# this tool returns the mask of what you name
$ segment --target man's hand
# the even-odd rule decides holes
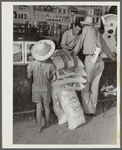
[[[53,74],[53,78],[51,82],[54,82],[57,78],[56,79],[56,74]]]
[[[116,55],[114,55],[111,53],[107,55],[110,59],[114,61],[117,60]]]
[[[74,50],[72,50],[73,55],[75,55],[76,56],[78,52],[77,52]]]

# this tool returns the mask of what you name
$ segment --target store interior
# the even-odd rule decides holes
[[[103,16],[108,13],[111,6],[89,5],[14,5],[13,8],[13,109],[14,113],[19,112],[31,110],[35,110],[35,105],[32,103],[31,98],[31,89],[32,79],[30,80],[27,78],[26,71],[27,66],[30,60],[29,58],[30,56],[30,50],[33,44],[37,41],[44,39],[48,39],[52,40],[55,44],[56,45],[56,49],[61,49],[60,44],[63,33],[71,27],[72,23],[73,23],[77,20],[83,21],[87,15],[93,17],[94,23],[96,24],[96,28],[99,29],[100,20],[101,16]],[[105,67],[101,80],[100,85],[104,84],[108,78],[112,79],[112,80],[110,80],[111,83],[113,79],[116,80],[117,76],[116,71],[117,68],[116,61],[112,61],[108,58],[103,58],[105,63]],[[15,52],[18,51],[18,53]]]
[[[79,20],[83,21],[86,16],[88,15],[92,17],[93,17],[94,23],[98,23],[99,22],[99,18],[107,13],[110,7],[111,6],[92,6],[88,5],[78,6],[76,5],[72,6],[62,5],[64,6],[59,5],[55,6],[41,5],[43,6],[37,5],[33,6],[19,5],[15,5],[13,9],[14,9],[13,16],[13,27],[14,41],[37,41],[43,39],[50,39],[54,41],[58,49],[59,47],[60,49],[60,40],[62,36],[63,33],[71,27],[72,23],[73,23],[78,20]]]

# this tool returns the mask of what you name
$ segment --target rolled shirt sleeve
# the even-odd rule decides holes
[[[81,48],[82,48],[84,39],[85,39],[85,35],[86,33],[85,28],[84,28],[82,33],[79,38],[78,42],[74,49],[74,53],[72,54],[77,55]]]
[[[61,45],[67,45],[67,32],[64,32],[63,37],[62,35]]]

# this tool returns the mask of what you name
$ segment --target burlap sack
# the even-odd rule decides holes
[[[53,88],[54,87],[62,85],[69,83],[86,83],[86,80],[81,76],[68,76],[70,77],[61,78],[52,83]]]
[[[62,68],[58,70],[56,70],[57,79],[64,78],[64,77],[76,75],[87,76],[86,72],[85,72],[84,68],[80,67],[71,67],[69,68],[65,68],[67,69]]]
[[[54,64],[55,65],[57,70],[63,68],[76,67],[80,67],[84,68],[84,66],[82,62],[79,58],[78,56],[74,56],[68,55],[68,57],[64,55],[59,55],[61,56],[51,57],[51,58]]]
[[[52,92],[53,108],[54,112],[56,115],[58,119],[58,124],[63,124],[68,122],[67,118],[65,114],[65,112],[64,112],[58,97],[57,94],[56,94],[58,90],[57,89],[53,89]]]
[[[85,123],[85,119],[82,108],[81,107],[81,106],[76,93],[74,90],[70,91],[71,90],[67,91],[69,90],[65,91],[67,90],[63,90],[59,92],[57,93],[59,94],[57,94],[61,103],[63,109],[68,119],[69,130],[70,129],[74,129],[80,125],[84,123]]]

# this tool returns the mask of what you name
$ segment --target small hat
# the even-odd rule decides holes
[[[49,40],[41,40],[39,41],[35,44],[33,46],[31,50],[31,55],[32,53],[33,58],[39,61],[42,61],[48,59],[53,53],[55,49],[55,45],[53,41]]]
[[[96,23],[93,23],[93,18],[89,16],[87,16],[84,21],[80,21],[81,25],[84,24],[90,25],[94,25]]]

